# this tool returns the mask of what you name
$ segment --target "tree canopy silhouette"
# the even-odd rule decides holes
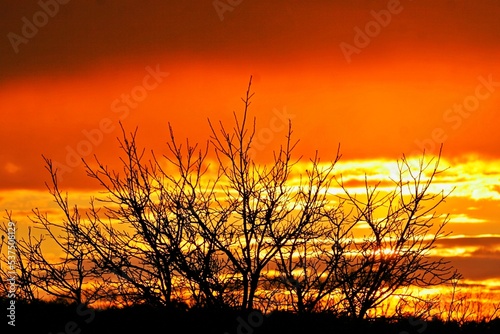
[[[430,185],[441,172],[438,157],[428,158],[423,154],[416,167],[405,156],[398,162],[399,176],[391,180],[392,190],[381,190],[366,179],[364,194],[354,194],[335,172],[335,167],[341,157],[339,147],[327,162],[322,162],[317,151],[307,163],[293,155],[297,142],[292,137],[292,125],[290,121],[284,143],[274,152],[272,163],[259,164],[251,153],[256,130],[256,118],[249,116],[252,94],[250,77],[241,114],[235,113],[232,127],[209,120],[211,135],[206,145],[179,143],[170,124],[167,152],[161,156],[138,147],[136,140],[137,132],[127,133],[122,126],[120,170],[111,169],[97,157],[92,162],[83,160],[88,177],[99,182],[105,196],[92,199],[84,213],[76,206],[72,207],[60,188],[56,169],[50,159],[44,158],[51,178],[47,186],[65,217],[61,222],[49,219],[44,213],[34,209],[32,220],[45,236],[30,235],[18,241],[18,256],[24,267],[29,267],[28,283],[47,294],[81,303],[104,301],[117,305],[147,304],[154,305],[173,305],[181,302],[193,307],[275,310],[287,309],[302,313],[322,310],[361,318],[392,296],[397,295],[403,300],[411,297],[407,289],[413,286],[430,286],[449,282],[458,275],[445,259],[432,257],[429,252],[438,240],[446,235],[444,228],[448,220],[436,211],[449,193],[430,193]],[[46,236],[55,242],[62,255],[58,261],[51,260],[41,249]],[[332,188],[342,189],[342,195],[333,195]]]

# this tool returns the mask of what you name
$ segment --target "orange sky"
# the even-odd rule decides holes
[[[96,154],[111,163],[116,160],[119,119],[129,131],[139,126],[139,144],[164,151],[167,134],[167,122],[171,122],[180,139],[188,137],[195,141],[205,141],[209,133],[207,119],[230,121],[232,111],[241,111],[241,100],[251,75],[255,94],[251,110],[256,115],[260,148],[257,157],[265,157],[285,135],[282,124],[291,116],[296,138],[301,140],[296,152],[309,158],[317,148],[323,160],[332,159],[339,142],[344,162],[386,159],[392,161],[425,148],[435,153],[440,142],[444,142],[444,155],[455,179],[447,182],[462,184],[461,193],[445,204],[448,211],[477,220],[458,222],[452,225],[454,232],[465,237],[446,242],[456,245],[473,241],[478,246],[472,260],[463,256],[458,261],[471,276],[500,278],[500,270],[479,274],[500,267],[499,188],[500,137],[498,112],[500,105],[500,22],[500,4],[497,0],[471,1],[374,1],[231,1],[239,4],[224,12],[216,11],[212,1],[136,1],[96,0],[71,2],[50,7],[46,23],[38,1],[4,2],[0,5],[0,31],[4,37],[0,43],[0,100],[2,115],[0,126],[0,209],[17,210],[24,214],[33,206],[50,207],[50,198],[43,189],[48,176],[44,168],[42,154],[66,166],[63,187],[79,192],[93,190],[80,164],[71,164],[80,146],[84,158]],[[488,175],[485,196],[474,197],[472,193]],[[39,19],[37,31],[27,38],[25,24]],[[123,98],[133,93],[147,92],[127,105]],[[356,35],[368,27],[368,42]],[[492,233],[494,241],[474,237]],[[345,56],[346,44],[358,50]],[[85,133],[95,134],[90,147]],[[484,270],[474,270],[474,262],[483,266]],[[384,19],[383,24],[376,23],[375,16]],[[155,79],[150,73],[159,70]],[[41,0],[53,4],[55,0]]]

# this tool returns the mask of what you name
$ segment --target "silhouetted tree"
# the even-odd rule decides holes
[[[457,276],[447,262],[428,255],[437,240],[447,235],[443,230],[448,220],[435,212],[448,194],[430,192],[430,185],[442,171],[438,169],[439,159],[426,162],[424,155],[415,167],[404,157],[399,163],[399,176],[393,182],[394,189],[381,191],[366,179],[364,195],[354,195],[333,173],[340,156],[338,148],[330,162],[322,162],[317,153],[306,163],[292,157],[298,141],[292,140],[292,128],[289,122],[285,142],[274,152],[271,163],[259,164],[252,154],[257,119],[248,116],[252,96],[250,79],[241,117],[234,113],[234,124],[230,129],[221,122],[217,125],[209,120],[211,135],[205,146],[179,143],[170,124],[166,154],[160,157],[139,148],[136,141],[137,130],[128,135],[122,127],[120,170],[111,169],[96,157],[92,163],[82,159],[88,176],[102,187],[106,196],[91,200],[84,217],[76,206],[71,208],[59,187],[56,169],[49,158],[45,161],[51,177],[50,192],[64,214],[63,222],[52,221],[35,209],[33,222],[45,233],[42,237],[29,236],[28,240],[18,243],[18,250],[28,269],[26,281],[55,296],[85,303],[100,300],[121,304],[173,305],[182,301],[198,307],[219,308],[231,307],[246,310],[290,307],[300,313],[324,310],[361,318],[392,296],[411,286],[428,286],[447,282]],[[63,254],[58,261],[47,259],[42,249],[45,236],[54,242]],[[345,195],[335,197],[330,191],[337,185]]]
[[[338,149],[334,161],[322,166],[317,155],[310,161],[310,169],[306,170],[306,181],[296,189],[299,214],[302,220],[307,222],[301,231],[295,235],[279,248],[275,263],[280,275],[273,279],[279,283],[278,288],[289,293],[284,296],[294,311],[299,313],[317,311],[324,308],[321,302],[338,287],[339,282],[335,280],[335,272],[340,257],[333,254],[329,251],[331,245],[325,242],[325,236],[329,236],[332,232],[330,219],[342,217],[341,203],[332,204],[330,192],[334,180],[333,169],[340,157]]]
[[[244,101],[243,117],[239,119],[234,113],[235,125],[231,132],[220,122],[218,129],[210,122],[212,133],[211,141],[217,157],[219,179],[222,185],[223,195],[214,203],[217,214],[226,217],[226,221],[215,229],[203,219],[198,222],[203,229],[205,239],[216,246],[229,260],[229,270],[239,281],[237,286],[241,292],[241,309],[254,309],[258,290],[266,279],[266,268],[275,261],[277,256],[284,256],[285,249],[295,245],[315,228],[325,204],[325,195],[328,190],[328,176],[339,156],[324,171],[319,166],[319,160],[317,156],[311,161],[312,169],[305,174],[293,175],[292,171],[295,165],[301,159],[293,160],[292,154],[297,142],[292,141],[291,122],[289,125],[285,144],[274,152],[272,163],[259,166],[250,154],[255,133],[255,117],[251,122],[247,114],[252,95],[250,91],[251,80]],[[265,295],[261,298],[263,303],[270,303]]]
[[[448,221],[448,215],[443,216],[435,211],[450,193],[431,193],[430,187],[436,176],[444,171],[439,169],[440,153],[437,158],[426,159],[422,156],[417,165],[412,167],[411,162],[405,157],[399,162],[397,179],[390,180],[393,184],[392,190],[378,190],[379,183],[373,186],[365,179],[365,194],[360,196],[353,195],[341,181],[340,185],[345,192],[343,203],[352,213],[345,218],[349,227],[362,224],[366,227],[361,238],[356,236],[352,229],[347,238],[348,242],[342,245],[343,240],[333,235],[333,242],[341,245],[335,248],[346,254],[335,271],[341,288],[344,306],[350,316],[364,317],[370,309],[374,308],[402,289],[410,286],[425,287],[446,283],[459,276],[448,262],[442,258],[432,258],[430,252],[435,246],[435,242],[449,234],[444,232],[444,228]]]
[[[134,132],[129,138],[125,134],[120,144],[125,155],[121,160],[123,164],[122,173],[110,170],[96,158],[97,167],[93,169],[88,163],[84,161],[89,177],[98,181],[105,190],[108,197],[97,199],[104,204],[96,207],[93,200],[87,215],[88,220],[87,224],[81,224],[74,230],[80,240],[91,249],[90,260],[107,274],[117,278],[115,286],[118,296],[125,303],[145,303],[153,305],[170,305],[173,298],[174,260],[180,259],[179,255],[189,233],[182,218],[177,216],[164,182],[162,171],[151,161],[143,161],[144,151],[138,151]]]
[[[17,238],[16,243],[16,275],[15,279],[18,290],[18,298],[30,301],[38,299],[41,295],[78,304],[90,304],[101,298],[101,294],[104,283],[100,268],[93,267],[88,255],[90,251],[75,232],[80,223],[80,215],[76,207],[70,215],[71,210],[68,206],[67,198],[63,198],[57,187],[57,183],[54,178],[54,189],[51,191],[59,205],[63,208],[63,212],[67,214],[61,222],[49,221],[46,216],[37,209],[33,210],[34,216],[32,220],[34,227],[28,227],[28,238]],[[43,250],[44,246],[51,247],[51,251],[47,252]],[[34,236],[34,231],[41,231],[39,236]],[[59,254],[55,256],[50,256],[46,254],[53,254],[54,250]],[[6,231],[5,225],[0,228]],[[7,277],[4,270],[2,276]],[[51,166],[49,162],[49,171]]]

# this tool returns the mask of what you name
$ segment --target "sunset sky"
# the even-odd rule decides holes
[[[22,229],[30,222],[27,217],[34,206],[52,213],[53,201],[43,184],[49,180],[42,155],[54,160],[64,171],[62,186],[76,203],[85,205],[98,188],[86,176],[79,159],[96,155],[111,165],[117,161],[119,120],[129,132],[137,127],[139,145],[165,153],[169,121],[180,141],[187,137],[194,142],[205,142],[210,134],[207,119],[231,122],[233,111],[242,112],[242,101],[251,75],[254,95],[250,112],[257,117],[257,158],[263,161],[284,139],[288,119],[292,120],[294,137],[300,140],[296,154],[308,159],[317,149],[322,160],[333,159],[340,142],[342,158],[338,169],[355,179],[370,174],[391,173],[386,168],[404,155],[427,153],[436,154],[443,142],[442,167],[449,168],[435,187],[456,188],[441,210],[452,214],[448,230],[453,232],[452,237],[439,243],[440,255],[449,257],[470,283],[483,284],[500,291],[500,64],[500,2],[493,0],[472,1],[450,0],[257,1],[243,0],[171,1],[65,0],[5,1],[0,5],[0,99],[2,119],[0,123],[0,210],[12,210]]]

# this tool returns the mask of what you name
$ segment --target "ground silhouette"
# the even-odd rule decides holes
[[[487,322],[469,322],[461,324],[454,322],[446,322],[436,319],[427,320],[408,318],[370,318],[360,319],[349,317],[340,317],[326,313],[299,314],[290,312],[273,312],[265,316],[257,311],[248,311],[242,312],[232,309],[223,310],[201,309],[189,309],[178,307],[155,307],[144,305],[139,305],[120,309],[112,308],[101,310],[87,308],[82,305],[68,304],[57,302],[37,302],[29,304],[19,301],[16,310],[16,332],[66,334],[77,333],[107,334],[114,333],[147,333],[151,332],[172,333],[207,333],[227,334],[306,333],[369,333],[400,334],[410,333],[469,334],[500,334],[500,318]],[[1,300],[2,309],[7,308],[7,300]]]

